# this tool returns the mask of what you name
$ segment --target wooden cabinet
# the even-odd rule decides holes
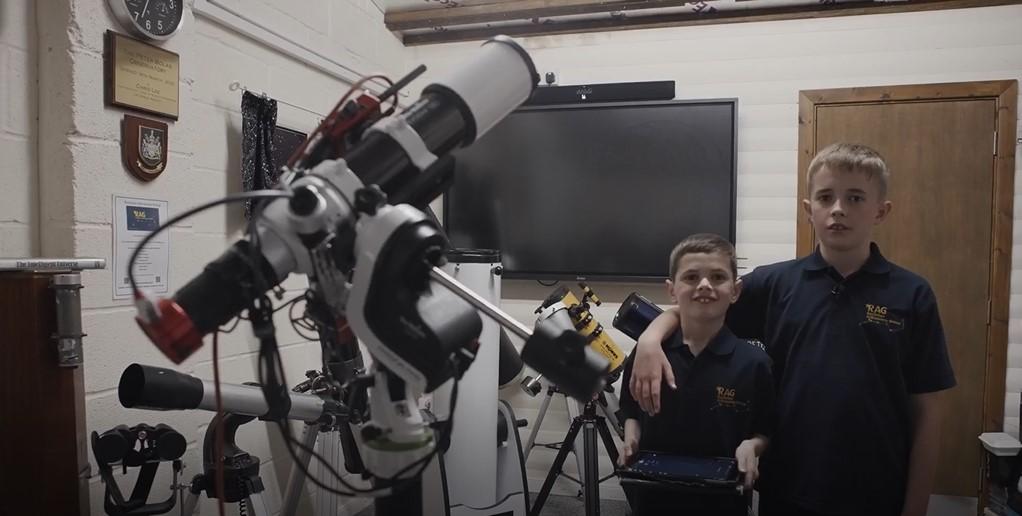
[[[0,516],[45,515],[87,516],[90,511],[88,485],[89,470],[82,367],[62,368],[57,365],[57,347],[52,337],[56,330],[55,292],[49,285],[53,273],[0,272]]]

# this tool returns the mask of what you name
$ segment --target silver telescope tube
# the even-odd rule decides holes
[[[216,411],[215,388],[213,382],[202,380],[193,376],[169,369],[137,364],[128,365],[122,374],[118,388],[119,400],[124,407],[154,410],[183,410],[196,409]],[[270,411],[260,387],[252,385],[231,384],[220,382],[222,404],[224,412],[257,417],[263,417]],[[314,395],[288,392],[291,402],[286,418],[308,422],[314,422],[339,413],[341,408],[334,400],[326,400]]]

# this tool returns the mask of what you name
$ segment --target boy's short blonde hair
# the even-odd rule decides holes
[[[733,280],[737,278],[737,266],[735,248],[729,241],[719,235],[708,233],[692,234],[680,242],[671,252],[669,266],[670,278],[673,282],[678,271],[679,262],[684,255],[695,253],[718,253],[728,257]]]
[[[812,180],[821,168],[826,167],[831,170],[845,172],[862,172],[871,180],[876,178],[881,201],[886,198],[890,173],[885,160],[876,150],[863,144],[834,143],[819,151],[812,160],[807,171],[808,194],[812,196]]]

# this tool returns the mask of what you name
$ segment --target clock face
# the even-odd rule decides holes
[[[155,39],[165,39],[171,36],[180,26],[183,14],[183,0],[110,0],[111,6],[123,23],[142,35]]]

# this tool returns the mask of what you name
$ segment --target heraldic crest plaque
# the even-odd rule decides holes
[[[168,127],[166,123],[125,114],[122,124],[122,152],[125,165],[132,174],[144,181],[151,181],[161,174],[166,167],[168,158]]]

